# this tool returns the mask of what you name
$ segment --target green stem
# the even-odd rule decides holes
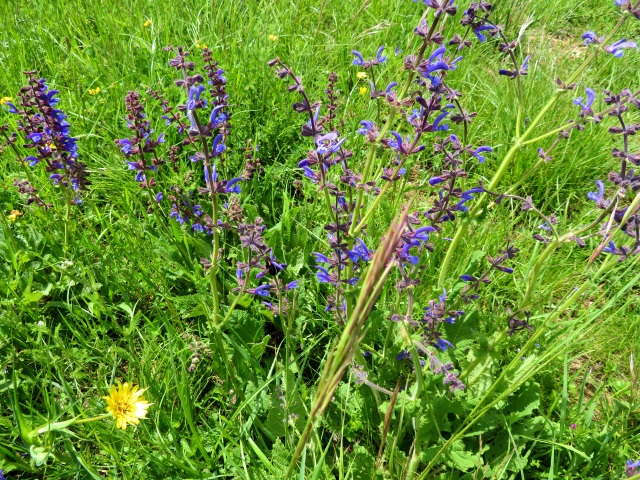
[[[112,416],[110,413],[106,413],[108,414],[104,414],[93,417],[82,419],[75,422],[74,421],[74,425],[92,422],[95,421],[99,421],[109,417]]]

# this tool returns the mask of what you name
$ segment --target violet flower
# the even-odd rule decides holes
[[[493,152],[492,148],[488,146],[481,146],[476,149],[470,152],[471,155],[479,160],[480,163],[484,163],[486,159],[485,156],[481,155],[481,153],[488,152]]]
[[[627,41],[626,39],[622,39],[612,45],[608,45],[602,48],[607,52],[610,53],[617,58],[621,58],[623,56],[625,48],[636,48],[638,44],[632,41]]]
[[[583,98],[579,97],[574,100],[574,105],[580,105],[581,109],[580,116],[593,115],[594,113],[592,107],[592,105],[595,99],[596,95],[593,89],[589,88],[585,89],[587,96],[586,103],[584,103]]]
[[[604,41],[605,36],[598,37],[596,33],[592,31],[587,31],[582,35],[582,39],[585,41],[585,45],[590,45],[591,43],[598,44],[602,43],[602,41]]]

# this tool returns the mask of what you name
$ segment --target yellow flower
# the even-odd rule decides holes
[[[8,215],[8,217],[11,221],[15,223],[16,222],[18,217],[23,215],[23,213],[18,210],[12,210],[11,214]]]
[[[91,95],[96,95],[100,93],[101,92],[101,88],[99,87],[94,88],[96,89],[89,89],[88,92]]]
[[[147,19],[144,23],[143,26],[145,27],[149,27],[152,23],[151,19]]]
[[[279,38],[279,36],[271,34],[269,34],[268,37],[269,40],[273,41],[277,41]]]
[[[121,385],[112,385],[108,396],[102,397],[107,403],[106,409],[116,420],[116,427],[125,430],[128,424],[139,424],[139,419],[146,418],[146,414],[150,404],[141,396],[146,389],[139,390],[139,387],[133,384],[125,383]]]
[[[359,90],[360,95],[362,95],[366,94],[366,93],[368,89],[365,87],[360,87]]]
[[[357,78],[362,80],[367,78],[367,73],[365,72],[359,72],[356,74]]]
[[[6,102],[10,102],[14,100],[12,99],[14,98],[6,96],[8,97],[2,97],[0,100],[0,105],[4,105]]]

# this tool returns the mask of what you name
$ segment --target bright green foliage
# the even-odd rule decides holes
[[[60,0],[23,2],[6,0],[0,6],[0,97],[14,96],[23,83],[21,71],[35,68],[58,90],[93,183],[81,207],[74,211],[72,242],[64,247],[63,204],[43,170],[32,170],[42,196],[54,204],[49,212],[27,205],[12,183],[24,173],[8,149],[0,162],[0,424],[0,467],[8,478],[86,479],[284,478],[317,393],[316,386],[342,328],[325,309],[326,291],[315,281],[311,252],[323,250],[322,204],[308,185],[300,185],[297,164],[309,148],[298,136],[305,119],[291,111],[292,98],[265,62],[278,55],[301,76],[312,98],[321,97],[329,72],[337,72],[345,132],[357,157],[366,151],[354,133],[360,120],[375,115],[376,108],[360,91],[350,50],[372,51],[384,43],[390,59],[382,72],[390,78],[401,68],[403,55],[393,55],[395,45],[406,52],[422,9],[410,0],[366,1],[198,1]],[[421,391],[417,387],[414,365],[394,359],[400,351],[413,348],[389,317],[396,310],[393,274],[366,323],[366,333],[354,362],[376,373],[369,378],[389,392],[401,385],[390,412],[390,396],[345,374],[296,465],[295,479],[355,479],[453,478],[622,478],[625,460],[640,458],[639,390],[640,318],[639,259],[620,263],[600,277],[584,266],[601,239],[588,238],[586,250],[566,244],[542,267],[534,297],[533,331],[506,337],[505,311],[524,297],[535,259],[545,247],[530,240],[542,222],[506,202],[482,211],[472,229],[480,243],[463,239],[448,273],[447,290],[451,296],[461,293],[460,275],[475,271],[511,237],[521,250],[513,277],[498,277],[457,323],[443,327],[446,338],[457,347],[439,356],[454,363],[468,389],[455,395],[426,367]],[[150,197],[133,180],[112,140],[126,135],[123,98],[128,90],[168,89],[171,103],[183,101],[161,47],[182,44],[195,53],[206,43],[226,73],[235,123],[226,160],[229,171],[240,170],[245,140],[259,144],[264,173],[243,184],[242,204],[247,218],[264,217],[266,239],[292,278],[303,278],[291,316],[276,317],[247,295],[232,309],[236,261],[243,258],[229,238],[219,277],[227,296],[221,300],[221,315],[233,310],[220,333],[220,345],[209,322],[211,307],[209,284],[199,259],[211,257],[211,242],[168,219],[169,206],[159,216],[145,214]],[[528,116],[550,98],[553,80],[581,64],[587,55],[579,36],[588,29],[604,33],[621,15],[612,1],[496,1],[496,14],[511,39],[517,37],[523,23],[521,51],[533,55],[524,97]],[[541,167],[520,186],[545,213],[557,215],[559,224],[583,226],[595,217],[586,193],[610,171],[611,140],[605,129],[588,125],[554,152],[554,161]],[[501,64],[494,42],[465,51],[465,61],[477,66],[455,78],[468,110],[480,112],[470,134],[474,143],[495,145],[496,155],[473,171],[489,180],[512,142],[517,93],[514,83],[497,75]],[[111,419],[67,426],[37,436],[29,433],[46,424],[104,414],[103,396],[118,379],[142,385],[152,406],[138,427],[119,432]],[[583,73],[576,90],[639,88],[639,52],[627,52],[623,61],[602,56]],[[420,306],[439,295],[438,276],[449,243],[438,242],[433,253],[423,254],[421,283],[414,291]],[[372,237],[383,235],[406,198],[392,190],[368,225]],[[523,146],[503,178],[505,189],[519,181],[537,159],[537,144]],[[578,114],[567,96],[541,124],[541,133],[557,127]],[[158,102],[146,100],[155,131],[165,131]],[[184,162],[175,175],[196,187],[191,165]],[[558,310],[581,284],[587,286],[567,308]],[[625,25],[622,36],[636,37],[638,23]],[[427,154],[415,168],[440,166]],[[414,209],[421,210],[432,191],[415,200]],[[636,353],[635,373],[629,370],[629,354]],[[24,213],[13,222],[7,218],[14,208]],[[0,124],[15,121],[1,109]],[[364,359],[359,352],[372,349],[372,358]]]

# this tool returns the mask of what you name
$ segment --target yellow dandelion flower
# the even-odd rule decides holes
[[[9,220],[15,223],[16,222],[18,217],[23,215],[23,213],[18,210],[12,210],[11,214],[8,215]]]
[[[101,92],[101,88],[99,87],[97,87],[93,89],[89,89],[88,92],[91,95],[96,95],[100,93]]]
[[[0,100],[0,105],[4,105],[6,102],[10,102],[14,100],[13,99],[12,97],[5,96],[7,97],[2,97]]]
[[[365,87],[360,87],[359,90],[360,95],[363,95],[367,93],[368,89]]]
[[[144,23],[143,25],[144,27],[148,27],[152,24],[152,20],[151,19],[147,19]]]
[[[108,396],[102,397],[107,403],[106,409],[116,420],[116,427],[125,430],[128,425],[133,424],[137,425],[140,418],[146,418],[147,409],[151,405],[141,396],[146,389],[139,390],[139,387],[133,384],[126,383],[116,385],[112,385]]]
[[[273,41],[277,41],[279,38],[279,36],[271,34],[269,34],[268,37],[269,40]]]
[[[367,78],[367,73],[365,72],[357,72],[356,76],[358,77],[356,78],[363,80]]]

